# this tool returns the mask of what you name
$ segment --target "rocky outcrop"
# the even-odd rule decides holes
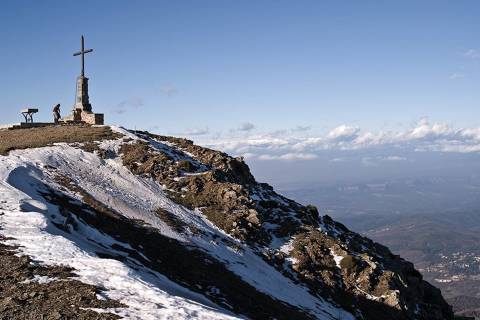
[[[131,141],[123,145],[119,152],[126,167],[136,174],[154,179],[162,185],[172,200],[189,208],[197,208],[214,224],[232,236],[249,244],[258,254],[292,280],[307,286],[313,294],[333,301],[353,313],[360,319],[454,319],[451,308],[442,297],[440,291],[426,282],[412,264],[393,254],[385,247],[355,233],[326,216],[321,217],[314,206],[303,206],[276,193],[269,185],[256,182],[244,160],[231,157],[224,153],[197,146],[189,140],[135,132],[143,141]]]
[[[171,199],[189,208],[202,208],[202,212],[213,222],[222,229],[241,240],[256,243],[267,244],[270,239],[268,234],[261,226],[263,219],[256,209],[256,203],[250,198],[247,185],[255,183],[245,163],[232,158],[227,159],[221,153],[201,148],[181,139],[183,145],[189,147],[184,151],[192,154],[196,157],[192,158],[181,152],[171,152],[157,151],[144,142],[123,145],[120,151],[123,159],[123,164],[134,173],[153,178],[164,186]],[[234,183],[238,180],[243,183]],[[197,153],[200,158],[196,158]]]

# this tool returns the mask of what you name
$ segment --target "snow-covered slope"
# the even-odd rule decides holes
[[[422,318],[428,311],[433,315],[428,319],[440,319],[449,313],[439,301],[438,316],[429,311],[427,304],[437,303],[436,298],[426,302],[415,290],[422,279],[408,269],[405,273],[401,261],[392,258],[380,248],[367,256],[370,244],[329,220],[316,218],[314,212],[276,194],[270,187],[255,182],[248,172],[235,176],[236,172],[245,168],[230,168],[237,162],[198,147],[188,151],[185,145],[113,127],[123,138],[98,142],[94,152],[88,151],[80,144],[59,143],[48,147],[12,151],[6,156],[0,156],[0,234],[7,238],[4,242],[18,247],[18,252],[46,265],[62,265],[71,267],[80,281],[102,288],[99,298],[110,298],[126,306],[95,311],[111,313],[129,319],[233,319],[237,318],[318,319],[349,319],[362,318],[375,313],[367,310],[385,302],[397,319]],[[127,162],[125,146],[145,148],[151,157],[136,154],[133,160]],[[223,180],[219,200],[202,185],[201,192],[190,191],[202,180],[213,190]],[[309,249],[315,241],[328,247],[323,257]],[[407,289],[392,287],[392,279],[389,272]],[[414,298],[403,298],[404,292],[412,291]],[[375,276],[376,285],[365,284]],[[226,223],[231,216],[238,217],[235,221]],[[217,211],[222,211],[225,216],[217,218]],[[403,311],[413,306],[419,310]],[[326,239],[313,238],[317,233]],[[354,267],[341,262],[349,260]],[[354,250],[351,242],[358,240]],[[308,260],[302,248],[308,251]]]
[[[120,243],[109,237],[86,225],[75,232],[67,233],[55,227],[52,222],[63,224],[65,219],[59,214],[56,206],[47,203],[36,193],[43,188],[43,184],[54,184],[42,171],[45,165],[55,165],[69,172],[77,163],[80,167],[97,162],[97,166],[90,168],[102,169],[94,155],[87,156],[80,150],[64,145],[60,146],[16,152],[0,159],[0,192],[2,216],[0,216],[1,232],[4,236],[15,238],[8,242],[20,246],[20,252],[46,264],[58,264],[73,267],[80,280],[106,289],[105,294],[109,297],[120,301],[129,307],[124,309],[107,310],[130,319],[192,318],[207,319],[223,319],[236,318],[201,296],[179,286],[160,274],[147,270],[131,268],[128,264],[112,259],[101,259],[96,253],[115,243],[128,248],[128,244]],[[125,179],[112,167],[110,172],[98,178],[99,187],[102,183],[102,178],[108,177],[111,182],[125,183]],[[97,177],[90,171],[91,183]],[[100,192],[98,196],[105,196],[105,192]],[[148,190],[131,188],[137,191]]]
[[[123,262],[113,259],[100,258],[96,253],[111,249],[113,244],[132,250],[128,243],[122,243],[77,220],[76,230],[60,230],[55,224],[64,225],[66,219],[59,211],[58,206],[47,202],[38,192],[46,190],[46,186],[56,190],[63,190],[56,180],[59,175],[68,177],[95,199],[131,219],[140,220],[155,228],[164,235],[202,248],[218,259],[225,262],[231,270],[257,289],[279,300],[309,311],[320,319],[333,319],[332,315],[342,314],[342,319],[354,319],[351,315],[318,298],[311,296],[306,288],[297,285],[282,275],[244,245],[242,253],[236,252],[229,247],[212,240],[212,234],[216,238],[231,238],[212,224],[198,211],[187,209],[173,202],[165,196],[162,186],[153,181],[135,176],[126,169],[118,158],[103,160],[97,155],[66,144],[59,144],[51,147],[13,151],[7,156],[0,157],[0,209],[4,214],[0,216],[1,234],[13,238],[9,243],[19,245],[21,252],[45,264],[59,264],[72,267],[81,281],[105,288],[104,294],[129,306],[107,311],[132,319],[218,319],[243,318],[242,315],[234,315],[212,302],[208,298],[171,281],[160,273],[151,270],[130,259]],[[209,235],[202,237],[193,237],[175,232],[153,213],[159,208],[164,208]],[[118,152],[122,139],[102,142],[101,147]],[[116,129],[134,140],[139,138],[121,129]],[[78,194],[65,191],[73,198],[81,200]]]

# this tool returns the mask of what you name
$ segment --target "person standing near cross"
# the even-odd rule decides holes
[[[54,108],[53,107],[53,111],[54,123],[56,124],[58,123],[61,117],[60,112],[60,104],[56,104]]]

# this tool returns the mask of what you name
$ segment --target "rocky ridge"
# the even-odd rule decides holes
[[[135,132],[144,141],[125,144],[120,150],[123,164],[135,174],[154,179],[165,187],[171,199],[189,208],[198,208],[218,227],[235,238],[245,241],[268,262],[293,280],[307,285],[314,294],[334,301],[360,318],[371,319],[453,319],[451,308],[442,298],[440,291],[422,279],[421,274],[413,268],[413,264],[393,254],[385,247],[349,230],[341,224],[334,221],[328,216],[320,216],[315,206],[303,206],[274,192],[273,188],[267,184],[256,182],[243,159],[231,157],[224,153],[201,147],[186,139],[154,135],[147,132]]]

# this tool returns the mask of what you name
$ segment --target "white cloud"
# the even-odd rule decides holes
[[[328,133],[327,138],[332,140],[341,141],[351,141],[358,137],[358,134],[360,130],[359,128],[345,125],[342,125],[335,128]]]
[[[466,128],[468,129],[463,129],[459,131],[459,135],[464,139],[479,140],[480,142],[480,128]]]
[[[450,80],[456,80],[460,79],[465,78],[465,75],[461,73],[452,73],[449,77]]]
[[[284,154],[276,155],[264,154],[260,155],[256,158],[259,160],[283,160],[287,161],[300,160],[312,160],[318,158],[318,156],[314,154],[308,153],[288,153]]]
[[[393,162],[406,161],[407,159],[406,157],[398,156],[377,156],[375,157],[363,157],[361,160],[362,165],[369,167],[375,167],[379,166],[381,162]]]
[[[244,122],[246,123],[242,123],[239,127],[238,130],[241,131],[247,132],[253,130],[255,127],[255,125],[249,122]]]
[[[451,136],[455,134],[454,130],[447,125],[448,124],[444,124],[438,123],[430,124],[428,120],[424,119],[418,123],[416,127],[409,132],[409,136],[414,139],[432,139],[445,138]]]
[[[318,158],[318,156],[314,154],[310,153],[288,153],[280,156],[279,158],[283,160],[312,160]]]
[[[293,129],[292,130],[292,131],[297,132],[303,132],[311,130],[311,126],[306,126],[298,125]]]
[[[185,130],[182,134],[183,135],[192,136],[196,136],[205,135],[209,133],[210,133],[210,131],[208,127],[203,127],[205,128],[190,128]]]
[[[463,53],[463,56],[468,58],[475,59],[480,59],[480,51],[476,49],[469,49]]]
[[[386,161],[406,161],[407,159],[406,157],[398,156],[388,156],[384,157],[379,157],[379,160]]]
[[[160,87],[160,91],[166,95],[167,97],[171,97],[173,95],[177,92],[177,90],[175,86],[169,83],[170,84],[165,84]]]
[[[127,110],[132,109],[137,109],[145,105],[143,99],[136,97],[128,99],[124,100],[119,103],[113,108],[113,112],[117,113],[118,114],[122,114],[126,112]]]

